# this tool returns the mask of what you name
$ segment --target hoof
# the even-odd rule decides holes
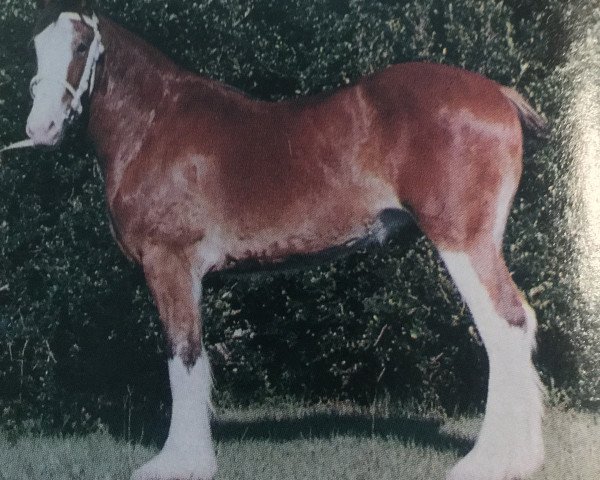
[[[217,467],[214,453],[206,454],[192,455],[172,454],[162,452],[132,473],[131,480],[212,480],[216,473]]]
[[[536,471],[540,468],[543,463],[543,451],[534,452],[530,450],[528,455],[526,451],[516,452],[506,452],[500,455],[497,453],[490,455],[486,455],[474,450],[454,466],[448,473],[446,479],[449,480],[524,480],[528,478]]]

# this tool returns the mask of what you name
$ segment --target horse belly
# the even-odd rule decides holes
[[[325,262],[355,251],[375,245],[381,245],[407,227],[414,225],[413,217],[406,209],[399,207],[382,209],[366,221],[355,225],[348,225],[333,233],[327,232],[317,235],[310,231],[295,231],[289,234],[281,232],[262,233],[237,243],[234,248],[225,257],[225,261],[220,270],[237,273],[242,272],[281,270],[299,268]],[[262,235],[272,237],[265,240]]]

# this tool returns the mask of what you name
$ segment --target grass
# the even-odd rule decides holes
[[[240,479],[265,480],[298,479],[341,480],[345,479],[364,480],[377,479],[430,480],[443,479],[445,471],[470,448],[481,421],[480,417],[464,417],[444,420],[433,416],[416,416],[403,413],[378,412],[374,415],[351,405],[309,407],[265,407],[222,412],[214,428],[219,466],[218,480]],[[132,470],[155,454],[159,448],[114,438],[105,432],[81,437],[66,437],[24,436],[12,442],[0,434],[0,480],[128,480]],[[533,480],[598,480],[600,476],[600,415],[552,409],[547,412],[544,425],[547,454],[546,465]]]

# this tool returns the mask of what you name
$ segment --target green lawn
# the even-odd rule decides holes
[[[398,414],[371,414],[348,406],[295,407],[259,408],[221,412],[214,428],[220,469],[217,479],[279,480],[283,479],[432,480],[443,478],[443,473],[463,454],[468,450],[480,424],[480,418],[466,417],[442,421],[433,417]],[[133,469],[156,453],[156,448],[116,439],[107,434],[96,434],[83,437],[51,438],[40,436],[25,436],[12,443],[0,434],[0,479],[5,480],[127,480]],[[600,415],[550,409],[545,417],[545,436],[547,447],[547,464],[534,480],[600,480]]]

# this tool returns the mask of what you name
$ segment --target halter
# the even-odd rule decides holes
[[[83,108],[81,99],[86,92],[90,95],[93,91],[95,80],[95,74],[98,61],[101,55],[104,51],[104,47],[101,41],[101,36],[98,27],[98,19],[95,13],[89,16],[72,12],[62,12],[59,17],[65,17],[72,20],[78,21],[82,21],[93,29],[94,37],[89,47],[85,67],[80,80],[77,90],[65,79],[53,77],[45,77],[41,75],[37,75],[30,81],[30,95],[35,98],[35,87],[42,82],[49,82],[58,83],[64,87],[72,96],[68,111],[63,116],[70,124],[77,115],[82,113]],[[4,151],[21,148],[25,148],[34,146],[33,139],[28,139],[14,143],[4,148],[0,149],[0,153]]]

